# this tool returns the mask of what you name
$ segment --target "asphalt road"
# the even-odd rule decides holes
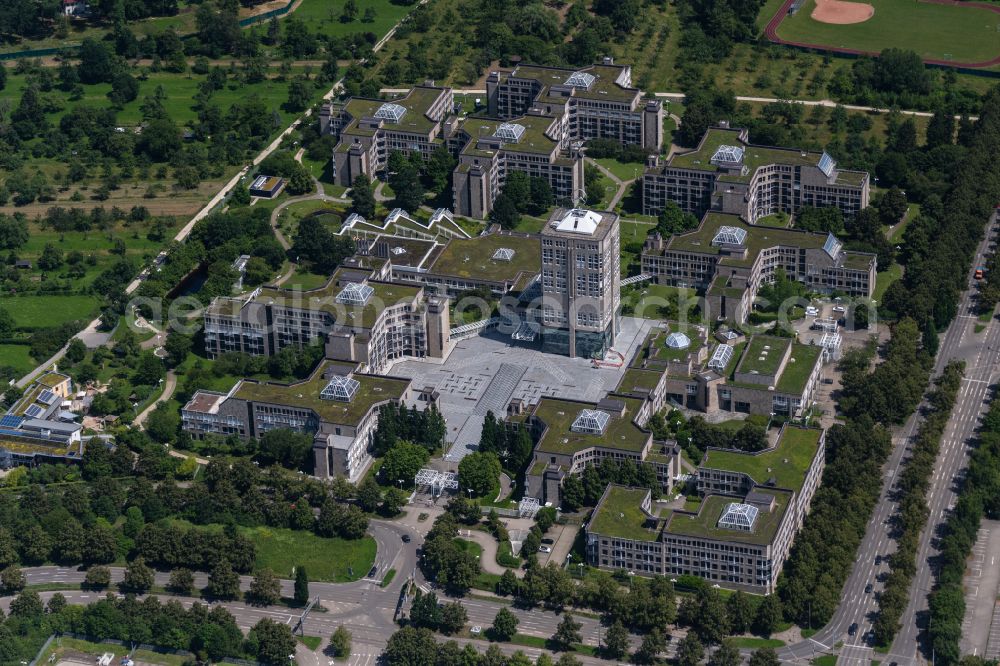
[[[896,549],[889,522],[896,508],[891,491],[902,464],[909,456],[909,444],[921,421],[918,410],[893,436],[894,447],[886,466],[881,494],[858,550],[857,558],[842,593],[841,602],[829,623],[809,639],[778,649],[781,660],[807,660],[833,651],[837,642],[845,643],[838,662],[848,666],[869,666],[874,655],[872,642],[866,635],[872,626],[877,608],[875,594],[881,590],[880,574],[889,570],[886,563],[875,566],[876,556],[892,554]],[[969,441],[985,408],[989,383],[996,379],[997,362],[1000,358],[1000,328],[994,319],[982,333],[974,333],[976,323],[974,282],[970,270],[968,290],[962,294],[956,318],[941,337],[933,375],[937,375],[953,359],[966,360],[966,377],[945,433],[928,503],[934,528],[946,517],[946,510],[954,501],[954,481],[967,459]],[[933,583],[928,560],[935,552],[930,541],[935,529],[924,529],[918,557],[918,571],[910,597],[910,603],[902,619],[903,627],[892,648],[888,659],[904,666],[930,661],[930,654],[922,658],[917,649],[917,614],[927,608],[926,596]],[[983,240],[972,266],[983,264],[989,240]],[[857,621],[859,627],[854,637],[848,634],[849,627]],[[866,594],[865,589],[870,582],[874,591]]]
[[[958,485],[965,473],[972,443],[981,418],[988,408],[989,388],[997,379],[1000,360],[1000,328],[994,316],[983,333],[975,333],[974,291],[966,291],[959,307],[959,315],[949,331],[958,327],[956,344],[948,356],[966,361],[966,378],[951,418],[944,434],[927,501],[930,516],[920,538],[917,557],[917,571],[910,591],[908,604],[901,620],[902,627],[891,649],[891,655],[901,666],[934,661],[926,636],[922,631],[927,625],[927,595],[934,583],[934,562],[938,554],[936,538],[956,500]],[[994,212],[990,231],[979,249],[974,265],[983,264],[987,246],[1000,225],[1000,209]]]

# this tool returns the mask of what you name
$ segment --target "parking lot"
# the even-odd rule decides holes
[[[962,653],[989,658],[996,658],[1000,652],[1000,611],[997,607],[996,601],[1000,582],[1000,521],[983,519],[963,580],[966,608],[962,626],[962,637],[960,643]]]

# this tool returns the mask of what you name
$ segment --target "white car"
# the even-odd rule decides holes
[[[846,312],[846,308],[843,306],[837,305],[839,306],[834,306],[832,309],[833,311],[838,313],[842,313]]]
[[[478,625],[471,627],[470,631],[473,635],[477,635],[481,634],[482,630],[482,627]]]
[[[808,316],[816,316],[819,314],[819,310],[816,308],[812,306],[808,306],[805,310],[805,315]]]
[[[538,550],[542,553],[550,553],[552,552],[552,548],[548,546],[544,545],[541,545]]]

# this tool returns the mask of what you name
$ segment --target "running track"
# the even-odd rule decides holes
[[[796,0],[786,0],[781,7],[770,20],[765,29],[765,34],[769,41],[779,44],[844,54],[877,56],[879,52],[874,52],[801,42],[795,42],[782,39],[777,34],[777,28],[787,15],[789,9]],[[923,60],[927,64],[949,67],[984,68],[1000,64],[1000,54],[996,57],[987,61],[969,63],[929,59]],[[982,8],[996,13],[1000,20],[1000,6],[977,2],[961,2],[957,0],[920,0],[937,4]]]

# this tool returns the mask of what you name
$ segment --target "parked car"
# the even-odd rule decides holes
[[[882,556],[880,555],[876,555],[875,561],[875,565],[878,566],[880,565],[882,560]]]
[[[554,545],[554,540],[551,538],[544,538],[540,540],[542,544],[550,545]]]
[[[541,545],[538,550],[542,553],[551,553],[553,549],[549,546],[543,545]]]
[[[805,310],[805,316],[818,316],[819,312],[818,308],[812,306],[808,306]]]
[[[871,593],[873,590],[873,585],[872,583],[868,583],[865,588],[864,592],[867,594]]]
[[[475,625],[470,629],[470,633],[474,635],[480,635],[482,631],[482,627],[479,625]]]
[[[843,313],[846,312],[846,308],[844,306],[838,305],[832,308],[833,312]]]

